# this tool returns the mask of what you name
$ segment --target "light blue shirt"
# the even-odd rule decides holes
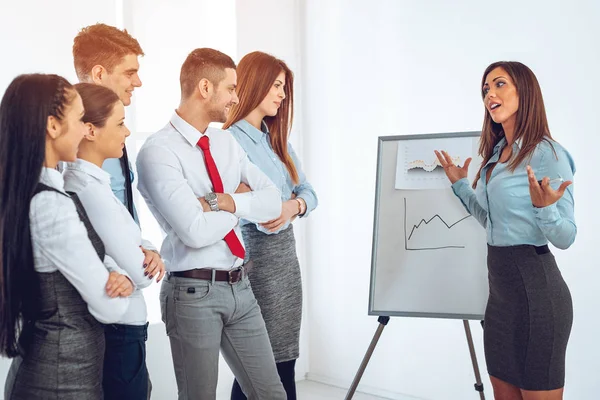
[[[127,207],[126,200],[125,179],[119,158],[112,158],[105,160],[101,168],[110,175],[110,185],[113,192],[118,199]],[[139,225],[139,221],[136,209],[134,204],[132,204],[135,222]],[[131,163],[129,163],[129,168],[132,185],[133,187],[134,175],[131,167]]]
[[[526,244],[540,246],[550,242],[557,248],[566,249],[574,242],[577,230],[574,218],[574,208],[573,185],[569,186],[559,201],[547,207],[537,208],[532,205],[526,167],[530,164],[538,181],[547,176],[551,179],[561,178],[565,181],[572,181],[575,170],[574,162],[570,154],[557,142],[550,140],[544,140],[537,145],[529,160],[525,160],[512,172],[509,168],[510,161],[506,163],[498,163],[501,152],[506,145],[504,137],[495,147],[493,155],[483,168],[475,191],[472,190],[467,179],[461,179],[452,185],[453,192],[458,196],[469,213],[473,215],[487,231],[487,241],[490,246],[509,246]],[[513,157],[520,151],[521,140],[513,143]],[[497,163],[492,172],[489,180],[486,184],[486,173],[493,163]],[[556,190],[561,182],[550,184]]]
[[[288,141],[288,152],[292,158],[298,174],[299,182],[297,185],[293,183],[290,175],[285,165],[273,150],[270,143],[268,129],[265,123],[262,124],[262,130],[257,129],[245,120],[240,120],[234,124],[228,129],[248,155],[250,161],[266,174],[280,191],[282,201],[286,201],[290,199],[293,193],[302,198],[306,204],[306,212],[300,217],[306,217],[318,206],[318,198],[311,184],[307,181],[299,160],[291,144]],[[256,223],[258,230],[268,234],[273,233]],[[279,231],[286,229],[289,225],[288,221]],[[241,225],[251,223],[245,220],[241,220]]]

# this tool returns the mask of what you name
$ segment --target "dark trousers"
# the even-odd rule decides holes
[[[287,400],[296,400],[295,367],[296,360],[292,360],[286,362],[276,363],[278,373],[287,395]],[[247,399],[236,379],[234,381],[231,396],[231,400],[247,400]]]
[[[148,324],[140,326],[132,325],[111,324],[105,326],[105,337],[106,345],[103,374],[103,383],[104,399],[109,400],[147,400],[149,396],[149,378],[146,363],[146,351],[147,329]]]

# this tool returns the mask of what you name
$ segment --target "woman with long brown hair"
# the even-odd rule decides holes
[[[279,374],[289,399],[296,399],[294,373],[296,360],[299,356],[299,337],[302,309],[302,294],[300,268],[296,252],[292,221],[297,217],[306,217],[318,204],[316,193],[308,182],[301,168],[300,162],[288,140],[293,120],[293,73],[283,61],[263,52],[252,52],[243,57],[237,68],[237,87],[239,103],[233,107],[223,128],[228,129],[248,154],[249,159],[263,171],[281,191],[283,204],[281,217],[263,224],[255,224],[242,220],[242,233],[247,249],[246,256],[255,263],[249,277],[255,296],[260,306],[267,328]],[[235,381],[231,398],[235,400],[246,398]]]
[[[487,231],[488,255],[489,297],[485,313],[484,346],[487,366],[496,399],[562,399],[564,385],[566,348],[571,329],[573,314],[571,295],[548,246],[548,242],[561,249],[566,249],[574,242],[577,230],[574,218],[574,202],[572,181],[575,170],[574,163],[568,151],[553,139],[549,130],[540,86],[532,70],[518,62],[495,62],[484,71],[481,88],[485,112],[479,153],[484,159],[471,189],[466,178],[470,159],[460,167],[453,164],[451,156],[444,151],[435,153],[452,184],[452,189],[467,209]],[[539,182],[535,175],[544,176]]]

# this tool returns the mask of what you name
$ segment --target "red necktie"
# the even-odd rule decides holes
[[[210,152],[209,137],[203,135],[198,142],[198,146],[202,149],[207,170],[215,193],[224,193],[224,190],[222,181],[215,162]],[[224,238],[233,255],[242,259],[245,257],[245,250],[233,229]]]

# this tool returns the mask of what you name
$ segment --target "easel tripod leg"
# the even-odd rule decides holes
[[[483,392],[484,388],[482,383],[479,369],[476,355],[474,346],[471,332],[469,322],[468,320],[463,320],[463,323],[466,335],[473,367],[474,372],[476,380],[475,386],[475,390],[479,392],[481,400],[485,400],[485,396]]]
[[[384,328],[389,321],[389,316],[380,316],[378,319],[379,324],[373,338],[357,372],[353,381],[346,395],[345,400],[351,400],[355,392],[370,359],[381,335]]]

